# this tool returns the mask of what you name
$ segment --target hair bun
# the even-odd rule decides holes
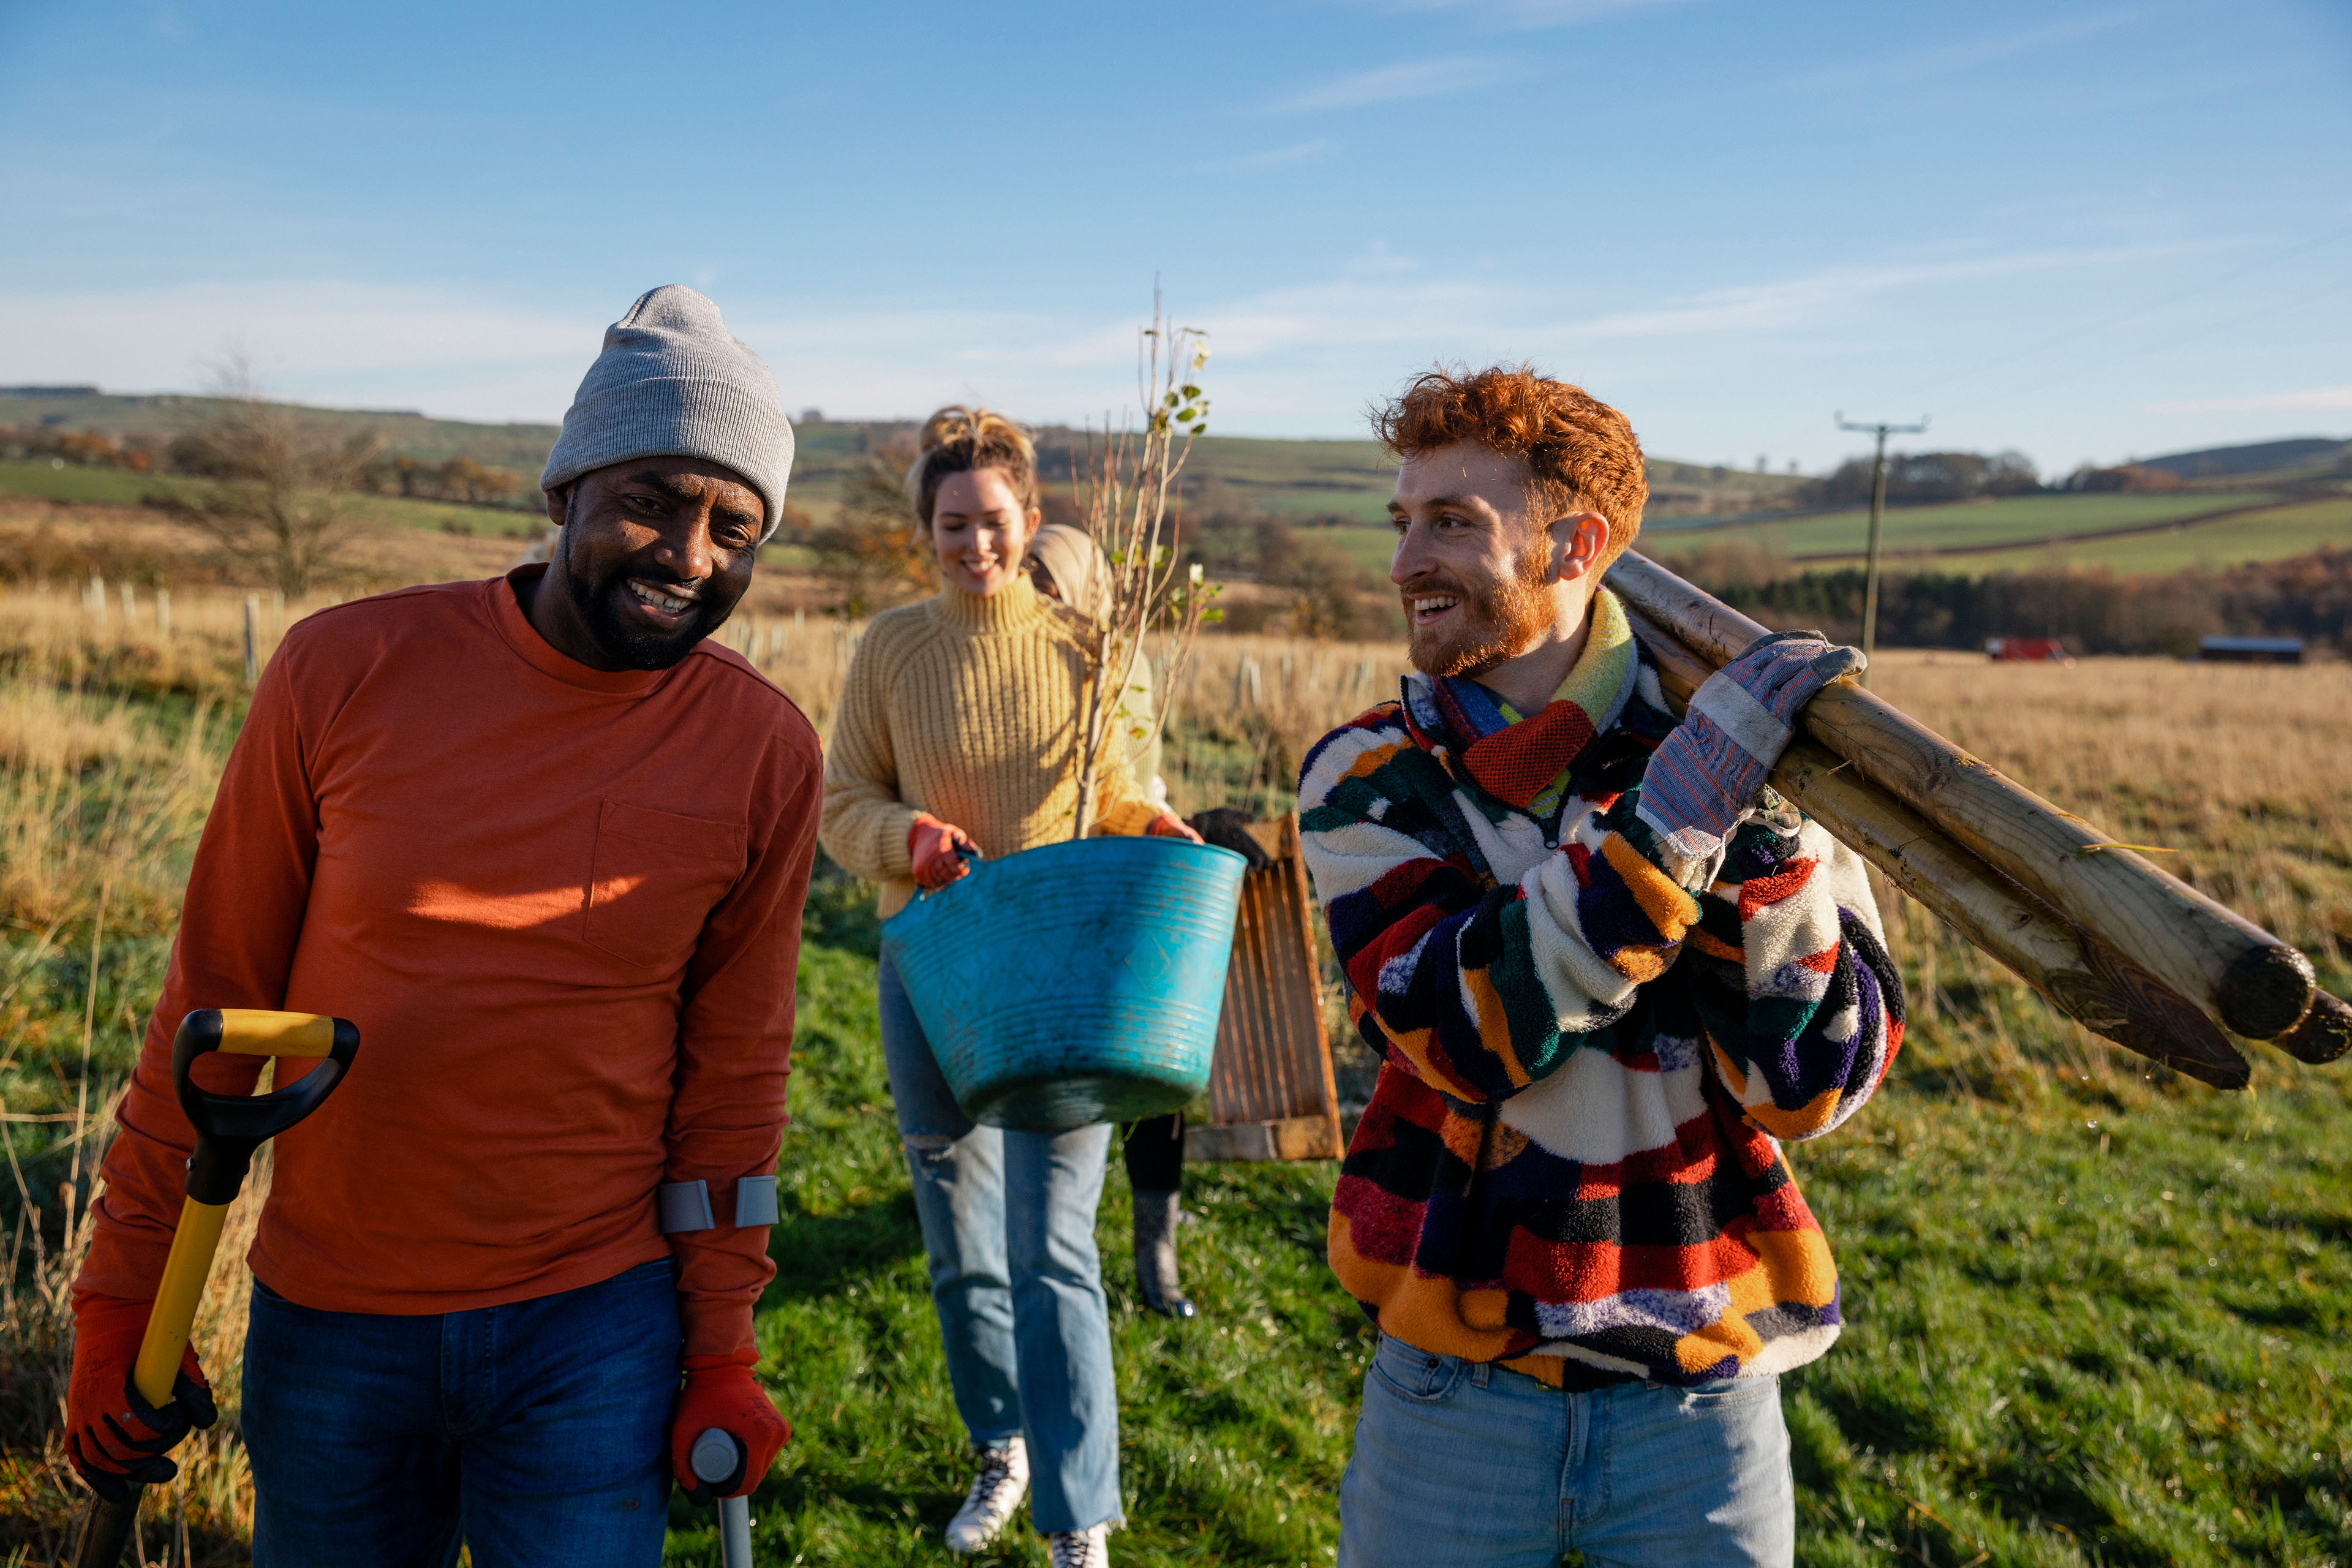
[[[923,423],[919,438],[919,453],[905,478],[905,489],[910,505],[924,526],[928,527],[939,484],[951,473],[986,468],[1003,469],[1025,508],[1037,506],[1034,447],[1028,432],[1007,416],[984,407],[952,405],[939,409]]]
[[[948,447],[967,447],[982,450],[1001,450],[1011,447],[1034,455],[1034,445],[1026,430],[1006,416],[987,407],[951,405],[939,409],[924,423],[918,444],[923,453]]]

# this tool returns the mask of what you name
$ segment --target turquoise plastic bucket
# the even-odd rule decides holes
[[[946,1079],[965,1114],[984,1125],[1053,1131],[1176,1110],[1207,1088],[1245,861],[1237,853],[1173,838],[1098,837],[1054,845],[971,865],[969,874],[940,893],[922,895],[882,925],[883,939]]]

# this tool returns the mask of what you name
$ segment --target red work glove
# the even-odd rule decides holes
[[[161,1409],[150,1405],[131,1381],[152,1303],[86,1294],[77,1301],[74,1354],[68,1395],[66,1449],[70,1463],[97,1493],[116,1504],[130,1499],[131,1485],[166,1483],[177,1475],[177,1465],[164,1455],[193,1429],[210,1429],[216,1418],[216,1407],[192,1346],[184,1350],[172,1398]]]
[[[914,879],[920,888],[937,892],[968,873],[967,858],[978,856],[978,847],[963,830],[927,814],[919,814],[907,837]]]
[[[1169,812],[1162,812],[1153,818],[1144,830],[1148,836],[1179,837],[1198,845],[1204,842],[1202,835],[1181,818]]]
[[[756,1353],[749,1350],[727,1354],[688,1356],[684,1363],[686,1380],[674,1418],[671,1443],[674,1477],[695,1505],[707,1507],[718,1499],[748,1496],[765,1475],[791,1436],[791,1430],[750,1372]],[[694,1474],[689,1457],[698,1437],[715,1426],[736,1439],[739,1464],[730,1477],[708,1484]]]

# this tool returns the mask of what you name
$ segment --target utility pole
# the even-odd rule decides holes
[[[1867,660],[1874,650],[1879,594],[1882,528],[1886,479],[1886,438],[1891,433],[1925,433],[1930,421],[1926,415],[1915,425],[1847,422],[1840,412],[1834,416],[1841,430],[1874,433],[1876,445],[1869,521],[1862,647],[1866,665],[1859,679],[1866,686],[1870,681]]]

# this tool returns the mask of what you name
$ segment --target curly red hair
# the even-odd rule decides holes
[[[1624,415],[1572,384],[1546,378],[1524,363],[1515,369],[1496,365],[1475,373],[1435,368],[1416,377],[1400,396],[1372,412],[1373,431],[1388,452],[1400,459],[1460,442],[1474,442],[1497,453],[1525,459],[1530,470],[1526,491],[1531,510],[1554,516],[1587,509],[1607,520],[1611,536],[1601,567],[1622,552],[1637,535],[1648,493],[1643,458],[1638,440]]]

